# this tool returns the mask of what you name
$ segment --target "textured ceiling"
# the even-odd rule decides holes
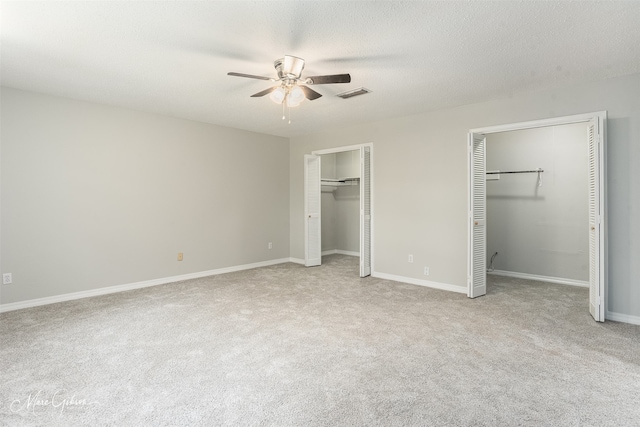
[[[151,1],[1,2],[1,83],[5,86],[146,111],[281,136],[291,136],[346,125],[507,97],[516,93],[640,72],[640,1],[621,2],[355,2],[303,1],[157,2]],[[267,98],[249,98],[252,94],[273,85],[269,82],[226,76],[229,71],[274,77],[273,61],[287,54],[305,58],[306,66],[303,75],[351,73],[352,83],[312,87],[324,96],[292,109],[292,124],[281,120],[282,109]],[[335,97],[337,93],[362,86],[372,90],[370,94],[346,100]]]

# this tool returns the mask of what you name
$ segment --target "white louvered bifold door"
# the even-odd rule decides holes
[[[485,162],[486,144],[485,135],[469,133],[469,161],[470,165],[469,188],[470,206],[468,232],[469,236],[468,273],[468,297],[473,298],[486,294],[486,177],[486,166]]]
[[[600,145],[598,127],[598,122],[594,120],[588,125],[588,160],[589,182],[589,255],[589,310],[591,314],[596,321],[604,321],[604,280],[601,276],[600,266],[601,228],[601,215],[600,174],[601,166]]]
[[[321,265],[321,160],[319,156],[309,155],[305,155],[304,179],[305,191],[305,265],[308,267]]]
[[[371,176],[370,172],[371,166],[371,158],[370,147],[366,146],[360,148],[360,165],[361,169],[360,174],[360,277],[365,277],[371,275]]]

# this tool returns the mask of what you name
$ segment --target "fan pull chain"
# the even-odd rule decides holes
[[[285,104],[283,100],[282,105],[282,120],[285,120]]]

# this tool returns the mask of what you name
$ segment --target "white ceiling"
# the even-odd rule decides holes
[[[229,1],[163,2],[145,1],[1,2],[1,83],[5,86],[152,112],[275,135],[293,136],[323,129],[507,97],[513,94],[640,72],[640,2],[465,2],[456,1],[434,2]],[[302,57],[307,62],[303,75],[351,73],[352,83],[312,86],[324,96],[293,109],[292,125],[281,120],[282,109],[267,98],[250,98],[251,94],[271,86],[272,82],[227,76],[230,71],[274,77],[273,61],[286,54]],[[373,93],[346,100],[335,97],[337,93],[364,85]]]

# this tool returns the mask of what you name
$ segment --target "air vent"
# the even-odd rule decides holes
[[[363,87],[362,87],[355,89],[337,94],[338,97],[345,99],[351,98],[357,96],[366,94],[371,92],[372,91]]]

